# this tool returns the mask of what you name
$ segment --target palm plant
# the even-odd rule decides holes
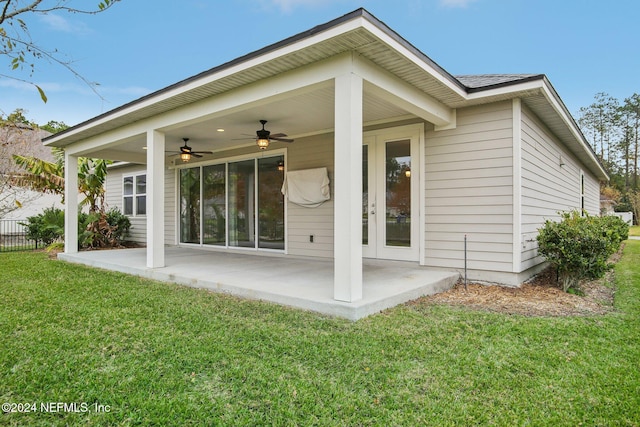
[[[31,189],[31,190],[60,195],[64,198],[64,150],[54,147],[53,154],[56,161],[52,162],[30,156],[13,155],[13,158],[17,165],[21,166],[26,172],[14,176],[14,185]],[[78,158],[78,192],[85,196],[80,202],[81,207],[88,206],[90,213],[100,212],[104,211],[104,204],[105,190],[104,185],[107,173],[107,166],[111,161],[100,159]]]

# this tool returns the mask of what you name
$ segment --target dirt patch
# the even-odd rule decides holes
[[[517,288],[512,288],[503,286],[472,283],[468,283],[466,290],[463,282],[459,281],[451,290],[438,294],[422,298],[409,304],[437,304],[462,305],[476,309],[503,313],[529,316],[548,317],[601,315],[612,311],[614,294],[613,284],[613,271],[608,272],[603,279],[581,282],[580,289],[584,295],[576,295],[564,292],[557,285],[555,270],[549,268],[534,277]]]

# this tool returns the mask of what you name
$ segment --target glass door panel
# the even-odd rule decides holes
[[[253,159],[245,161],[229,163],[228,207],[229,211],[228,221],[229,223],[229,246],[240,247],[255,247],[255,162]]]
[[[422,126],[409,126],[368,132],[363,139],[363,199],[362,210],[363,232],[363,257],[396,260],[415,261],[419,259],[419,220],[420,215],[419,204],[419,187],[417,171],[419,164],[416,160],[419,152],[420,133]]]
[[[385,217],[385,245],[390,246],[411,247],[411,140],[406,140],[385,142],[385,198],[386,202]]]
[[[221,164],[203,167],[203,177],[202,181],[203,191],[203,244],[214,245],[226,245],[226,239],[226,169],[225,164]]]
[[[369,241],[369,185],[368,181],[369,165],[369,154],[368,145],[363,145],[362,174],[363,193],[362,200],[362,245],[368,245]]]
[[[284,156],[275,156],[277,157],[262,158],[258,159],[258,247],[270,249],[285,249],[284,205],[284,197],[281,191],[284,175],[284,169],[279,171],[279,164],[284,164]]]
[[[200,244],[200,168],[180,169],[180,243],[193,243]]]

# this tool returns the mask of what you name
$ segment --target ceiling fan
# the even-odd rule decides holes
[[[202,154],[212,154],[212,151],[192,151],[191,147],[187,145],[189,138],[182,138],[184,142],[184,145],[180,147],[180,152],[170,151],[166,151],[169,153],[175,153],[171,156],[179,156],[183,162],[188,162],[192,156],[199,158],[203,157]]]
[[[285,138],[287,135],[283,133],[279,133],[273,134],[268,130],[265,129],[265,125],[268,121],[263,119],[259,121],[262,125],[262,129],[256,130],[256,142],[258,146],[261,150],[265,150],[268,147],[271,140],[275,141],[284,142],[290,143],[294,141],[293,139]]]

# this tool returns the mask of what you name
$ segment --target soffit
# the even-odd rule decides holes
[[[523,102],[544,124],[556,137],[566,145],[570,152],[574,153],[583,164],[594,174],[601,180],[608,180],[608,177],[603,172],[603,168],[597,161],[594,155],[589,147],[585,146],[586,142],[577,138],[565,121],[551,106],[545,94],[541,93],[523,98]]]
[[[338,35],[281,55],[246,68],[241,68],[242,58],[209,70],[110,111],[70,129],[75,131],[54,139],[53,145],[66,145],[191,104],[198,101],[219,95],[250,84],[347,52],[355,52],[431,96],[447,105],[460,103],[463,99],[442,81],[442,76],[433,76],[413,60],[404,56],[364,27],[359,27]],[[239,71],[228,74],[228,68],[239,67]],[[245,61],[253,59],[250,53]]]

